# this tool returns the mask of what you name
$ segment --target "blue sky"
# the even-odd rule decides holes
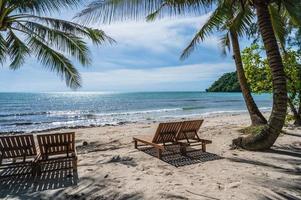
[[[224,73],[234,71],[235,67],[230,55],[225,57],[221,55],[218,33],[199,45],[197,50],[185,61],[180,61],[179,58],[181,52],[197,30],[206,20],[209,15],[204,15],[198,17],[168,18],[150,23],[139,21],[133,22],[131,21],[114,23],[110,25],[93,25],[103,30],[110,36],[116,40],[116,44],[97,47],[90,45],[93,60],[93,64],[88,68],[77,66],[82,75],[83,87],[78,91],[120,91],[124,92],[139,91],[202,91],[209,87],[211,83]],[[26,64],[20,69],[16,71],[12,71],[3,66],[0,70],[0,91],[5,92],[52,92],[71,91],[65,86],[65,82],[53,73],[48,71],[35,60],[32,58],[28,58]],[[72,12],[62,12],[58,17],[66,19],[70,18]]]

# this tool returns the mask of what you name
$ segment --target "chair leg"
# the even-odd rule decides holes
[[[187,155],[186,148],[185,146],[180,146],[180,151],[181,155],[186,156]]]
[[[32,173],[34,177],[41,176],[42,172],[41,165],[40,163],[34,163],[32,166]]]
[[[37,169],[35,165],[35,163],[34,162],[31,166],[33,179],[34,178],[35,178],[37,174]]]
[[[206,152],[206,143],[203,142],[202,145],[202,151],[205,152]]]
[[[161,149],[157,149],[157,156],[160,160],[162,157],[162,150]]]
[[[77,157],[75,157],[72,162],[73,167],[72,165],[73,168],[73,171],[77,171]]]

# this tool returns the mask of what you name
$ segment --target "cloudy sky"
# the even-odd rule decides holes
[[[230,72],[235,70],[233,61],[230,56],[222,56],[219,44],[219,35],[218,33],[208,39],[203,43],[199,45],[197,50],[188,58],[184,61],[178,60],[182,51],[201,25],[206,21],[208,14],[194,18],[194,16],[182,18],[165,19],[150,23],[142,21],[134,22],[131,21],[115,23],[110,25],[97,25],[97,27],[103,30],[110,36],[115,39],[117,43],[112,45],[107,45],[100,47],[90,46],[94,63],[88,68],[78,67],[82,77],[83,83],[83,87],[78,91],[120,91],[124,92],[139,91],[203,91],[215,80],[225,72]],[[53,73],[48,71],[44,68],[34,59],[28,58],[26,64],[19,70],[15,71],[11,71],[5,67],[0,68],[0,91],[5,92],[37,92],[70,91],[62,80]],[[59,14],[60,18],[68,19],[72,12],[62,12],[66,14]]]

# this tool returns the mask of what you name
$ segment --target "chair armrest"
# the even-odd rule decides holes
[[[206,144],[211,144],[213,142],[211,140],[201,139],[199,141]]]
[[[186,142],[181,142],[177,141],[177,145],[178,144],[181,146],[185,146],[186,147],[190,145]]]

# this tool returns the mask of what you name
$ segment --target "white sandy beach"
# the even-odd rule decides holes
[[[287,134],[280,135],[272,151],[266,152],[252,152],[240,150],[230,150],[231,141],[241,134],[238,130],[249,125],[249,119],[247,114],[224,115],[207,117],[199,134],[201,138],[213,140],[213,144],[208,145],[207,151],[210,153],[203,159],[197,160],[195,164],[191,164],[194,160],[184,160],[185,166],[176,167],[146,153],[135,149],[132,140],[132,136],[153,134],[159,123],[141,123],[71,130],[76,132],[76,141],[79,155],[78,170],[78,183],[71,186],[63,183],[41,182],[36,184],[43,184],[46,189],[28,190],[21,193],[16,193],[12,191],[7,191],[6,198],[33,199],[147,199],[219,199],[223,200],[232,199],[242,200],[247,199],[290,199],[301,199],[301,152],[301,130],[286,128]],[[76,177],[65,175],[60,178],[63,182]],[[85,140],[89,145],[82,146]]]

